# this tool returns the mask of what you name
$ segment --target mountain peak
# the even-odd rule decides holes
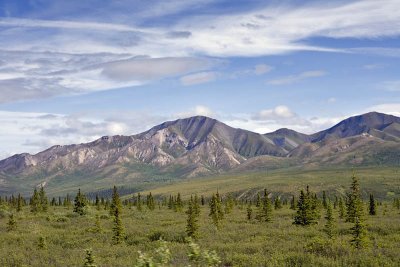
[[[338,138],[343,138],[368,133],[379,138],[383,139],[392,138],[385,132],[385,128],[394,123],[400,123],[400,118],[395,116],[377,112],[376,111],[367,113],[355,116],[353,116],[342,121],[330,128],[312,135],[312,141],[317,142],[325,139]]]

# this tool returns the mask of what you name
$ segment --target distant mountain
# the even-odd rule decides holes
[[[107,188],[112,184],[126,185],[135,188],[186,177],[193,177],[232,171],[238,172],[259,170],[265,168],[286,168],[292,166],[306,166],[362,164],[397,164],[400,157],[400,118],[380,113],[373,112],[349,118],[326,130],[310,135],[303,134],[289,129],[280,129],[272,133],[260,134],[240,129],[233,128],[212,118],[199,116],[162,123],[145,132],[130,136],[105,136],[90,143],[52,147],[35,155],[19,154],[0,161],[0,192],[30,192],[33,186],[44,185],[58,193],[67,192],[73,188],[82,187],[92,191],[103,188]]]
[[[308,135],[300,133],[290,129],[284,128],[280,129],[279,129],[274,132],[265,134],[264,135],[273,141],[275,145],[276,145],[284,149],[287,153],[289,152],[300,145],[311,141],[311,137]]]
[[[322,140],[344,138],[364,134],[368,134],[384,140],[395,141],[400,141],[400,118],[395,116],[385,114],[376,112],[372,112],[361,115],[352,117],[342,121],[334,126],[326,130],[319,132],[315,134],[311,135],[311,141],[313,142],[324,141]]]

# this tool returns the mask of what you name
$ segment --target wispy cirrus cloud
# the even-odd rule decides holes
[[[9,60],[2,60],[0,72],[0,91],[11,95],[2,98],[2,102],[41,98],[60,95],[85,93],[94,91],[141,85],[144,81],[133,77],[151,77],[146,82],[173,76],[178,79],[189,72],[179,70],[182,62],[176,58],[205,58],[248,57],[284,54],[299,51],[339,52],[344,53],[368,53],[391,56],[399,56],[398,49],[370,47],[352,48],[327,47],[313,44],[310,40],[315,37],[342,38],[375,38],[400,36],[400,2],[396,0],[342,2],[323,4],[260,6],[233,12],[203,12],[193,15],[183,15],[186,11],[214,4],[213,1],[193,1],[177,1],[155,1],[153,9],[132,5],[131,1],[122,1],[95,8],[86,14],[80,12],[78,17],[62,14],[62,9],[71,10],[79,9],[72,3],[63,3],[60,7],[49,1],[48,13],[58,14],[59,20],[55,19],[7,17],[0,18],[0,48]],[[323,76],[322,74],[309,72],[271,81],[271,84],[289,84],[313,77]],[[155,73],[145,72],[134,64],[143,56],[152,59],[144,65],[153,69]],[[167,63],[168,59],[172,72],[164,75],[167,71],[150,62]],[[259,65],[254,73],[262,74],[271,70],[266,66]],[[103,64],[104,69],[93,69],[95,64]],[[195,68],[194,72],[199,71],[196,67],[196,61],[188,69]],[[165,17],[172,14],[181,15],[169,17],[163,24]],[[210,72],[212,68],[203,68],[203,72]],[[13,94],[9,88],[22,92]],[[94,7],[92,2],[81,5]],[[24,56],[18,58],[16,51]],[[119,16],[114,15],[117,9]]]
[[[268,81],[267,82],[268,84],[273,85],[287,85],[297,83],[302,81],[306,79],[319,77],[324,76],[327,74],[325,71],[319,70],[315,70],[313,71],[308,71],[300,73],[301,74],[292,75],[276,79]]]
[[[217,77],[217,73],[215,72],[200,72],[198,73],[191,74],[181,77],[180,79],[181,83],[186,86],[201,84],[206,83],[213,81],[215,81]]]

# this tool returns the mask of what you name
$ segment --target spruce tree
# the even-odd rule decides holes
[[[74,205],[74,209],[72,210],[80,215],[84,215],[86,214],[86,210],[87,202],[85,195],[81,193],[81,190],[79,189],[77,194],[75,198]]]
[[[274,209],[277,210],[282,208],[282,203],[279,197],[277,196],[274,201]]]
[[[146,202],[146,203],[149,210],[153,210],[155,209],[155,205],[154,196],[153,198],[151,191],[147,197]]]
[[[204,206],[205,204],[205,199],[203,195],[201,195],[201,205]]]
[[[334,235],[335,227],[335,222],[333,217],[332,206],[330,203],[327,203],[326,206],[326,217],[325,215],[326,222],[324,228],[325,233],[327,234],[328,238],[332,239]]]
[[[138,211],[142,211],[142,202],[140,193],[138,193],[137,197],[137,201],[136,206]]]
[[[92,254],[92,250],[90,249],[88,249],[84,252],[86,252],[85,261],[83,267],[96,267],[97,265],[95,263],[94,256]]]
[[[351,242],[350,240],[352,246],[355,248],[360,249],[366,246],[367,240],[367,235],[366,228],[362,221],[358,216],[357,218],[356,216],[354,225],[351,229],[352,237]]]
[[[327,192],[323,191],[323,197],[322,204],[325,209],[327,209],[328,201],[327,200],[326,193]]]
[[[234,204],[234,200],[232,196],[230,195],[228,195],[228,196],[225,203],[225,214],[227,214],[231,213],[231,212],[233,208],[235,203]]]
[[[223,219],[223,215],[220,197],[217,191],[217,194],[213,194],[212,198],[209,204],[210,208],[210,212],[209,215],[211,218],[214,225],[218,228],[220,227],[222,219]]]
[[[99,233],[103,231],[102,230],[100,219],[100,216],[97,214],[95,217],[95,221],[94,230],[93,228],[94,232],[95,232]]]
[[[17,204],[16,211],[19,212],[22,210],[23,199],[19,193],[18,195]]]
[[[261,198],[260,193],[257,193],[256,206],[257,208],[261,207]]]
[[[296,214],[294,218],[294,224],[299,225],[304,225],[302,226],[316,224],[317,222],[316,206],[312,196],[311,195],[307,185],[307,194],[306,192],[305,194],[303,190],[300,191],[300,195],[297,206],[297,210]]]
[[[346,202],[347,209],[346,222],[350,222],[354,223],[357,216],[361,221],[363,214],[363,206],[360,193],[360,187],[358,179],[355,175],[354,172],[352,178],[352,183],[350,188],[351,190],[347,197],[347,204]]]
[[[46,195],[45,191],[43,186],[41,186],[41,188],[39,192],[40,209],[40,211],[45,212],[48,210],[48,205],[49,205],[47,196]]]
[[[264,189],[264,193],[260,207],[258,209],[257,220],[261,222],[263,221],[266,222],[270,222],[272,219],[272,205],[271,201],[268,197],[268,194],[266,189]]]
[[[175,205],[174,204],[175,211],[182,211],[183,205],[180,193],[178,193],[176,198]]]
[[[373,194],[370,194],[369,205],[369,215],[376,215],[376,202],[375,202]]]
[[[114,215],[115,211],[116,208],[120,208],[122,207],[120,198],[118,192],[117,188],[115,185],[113,188],[112,199],[110,207],[110,214],[111,216]]]
[[[186,232],[188,236],[194,239],[198,239],[198,228],[199,230],[198,222],[199,210],[197,200],[195,200],[192,195],[190,201],[189,199],[188,208],[186,212],[187,216],[187,219]]]
[[[112,238],[114,243],[117,244],[121,244],[124,239],[125,238],[123,225],[120,217],[121,209],[120,207],[116,206],[116,207],[114,210],[114,225],[112,231],[113,229],[113,236]]]
[[[95,201],[95,205],[97,210],[100,210],[100,200],[98,194],[96,194]]]
[[[195,214],[198,216],[200,215],[200,207],[198,197],[196,194],[193,201]]]
[[[12,212],[9,216],[9,219],[7,223],[7,231],[12,231],[16,229],[17,228],[17,224],[13,214]]]
[[[39,193],[38,193],[36,188],[35,188],[32,196],[30,202],[30,208],[31,212],[35,213],[39,212],[41,208],[40,205],[40,200]]]
[[[250,221],[252,220],[253,214],[253,210],[250,204],[247,206],[247,220]]]

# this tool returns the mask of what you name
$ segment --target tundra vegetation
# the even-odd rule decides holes
[[[218,190],[200,195],[188,192],[166,195],[144,192],[120,197],[116,185],[112,190],[112,197],[108,199],[100,195],[90,198],[81,190],[75,191],[75,197],[65,196],[48,198],[44,187],[33,189],[31,197],[23,197],[19,194],[0,197],[0,266],[398,266],[400,259],[400,200],[396,193],[377,197],[372,189],[363,188],[363,181],[356,173],[348,177],[343,191],[333,191],[321,186],[316,190],[306,184],[292,192],[281,192],[265,188],[244,188],[247,193],[239,192],[222,193]]]

